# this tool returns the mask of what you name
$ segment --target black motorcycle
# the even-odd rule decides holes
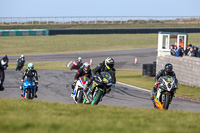
[[[18,70],[21,71],[21,69],[22,69],[24,65],[24,60],[23,62],[20,58],[17,62],[16,71]]]

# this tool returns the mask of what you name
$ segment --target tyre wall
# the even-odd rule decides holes
[[[165,64],[167,63],[171,63],[173,65],[173,69],[175,73],[179,83],[182,84],[191,86],[200,87],[200,58],[194,57],[185,56],[183,57],[178,57],[167,55],[165,57],[159,56],[157,57],[156,68],[156,72],[157,72],[162,69],[163,69]]]
[[[156,33],[161,32],[159,31],[166,32],[175,32],[192,33],[200,33],[200,28],[133,28],[129,29],[49,29],[49,35],[53,35],[66,34],[141,34]]]

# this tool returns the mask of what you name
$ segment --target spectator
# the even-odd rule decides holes
[[[200,59],[200,48],[198,51],[198,56]]]
[[[193,47],[190,47],[190,51],[188,52],[188,56],[195,57],[195,53],[194,52]]]
[[[183,56],[185,56],[185,52],[183,48],[182,50]]]
[[[183,55],[182,49],[184,51],[182,47],[179,45],[178,53],[178,57],[182,57]]]
[[[184,42],[183,44],[182,39],[180,39],[179,42],[179,46],[181,46],[184,50]]]
[[[178,56],[178,49],[176,45],[174,47],[175,55]]]
[[[198,58],[198,47],[193,47],[194,53],[196,58],[197,56]]]
[[[189,50],[190,52],[190,47],[192,47],[192,44],[190,44],[188,45],[187,43],[186,48],[184,52],[184,53],[187,57]]]
[[[171,45],[170,48],[170,52],[172,56],[176,56],[176,54],[174,50],[174,45]]]

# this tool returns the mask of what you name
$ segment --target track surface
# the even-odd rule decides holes
[[[85,62],[89,62],[90,58],[92,58],[94,66],[98,65],[101,62],[107,57],[113,57],[115,60],[115,67],[118,68],[129,68],[142,69],[142,64],[147,63],[152,63],[157,60],[156,59],[157,53],[156,48],[146,48],[142,49],[136,49],[120,50],[102,51],[90,52],[70,53],[52,54],[32,55],[25,55],[26,61],[27,62],[68,62],[76,60],[79,56],[82,57],[83,61]],[[9,56],[8,54],[9,60],[11,62],[15,62],[16,64],[16,59],[21,55],[13,56]],[[138,61],[138,63],[136,64],[134,64],[135,58],[136,56]]]
[[[89,60],[92,56],[94,65],[95,66],[100,62],[101,62],[108,56],[114,57],[116,64],[116,68],[142,68],[142,64],[147,63],[151,63],[156,60],[156,53],[157,53],[155,48],[148,49],[142,49],[120,50],[108,51],[81,53],[58,54],[30,55],[26,55],[26,62],[45,62],[64,61],[68,62],[75,59],[80,55],[84,61]],[[70,98],[71,92],[71,84],[73,80],[75,73],[74,71],[56,70],[38,70],[39,78],[39,85],[38,98],[33,100],[40,100],[53,102],[70,103],[74,103],[71,97]],[[116,84],[116,88],[112,89],[111,93],[106,95],[100,103],[100,105],[123,106],[127,107],[142,108],[153,108],[153,105],[150,99],[150,92],[148,91],[138,90],[137,88],[125,86],[125,85]],[[4,84],[5,90],[0,92],[0,97],[9,98],[20,98],[21,90],[19,89],[22,72],[17,71],[9,69],[5,71],[6,77]],[[175,97],[169,107],[169,110],[185,110],[193,112],[200,112],[200,103],[181,99]],[[17,56],[9,56],[10,62],[16,62]],[[138,59],[138,64],[134,64],[134,59],[136,56]]]
[[[75,73],[75,72],[71,71],[59,70],[38,70],[39,76],[40,74],[39,81],[39,85],[38,98],[33,100],[38,100],[54,102],[67,103],[73,103],[73,101],[71,97],[70,98],[71,92],[71,84],[73,81],[73,77]],[[150,92],[136,89],[121,85],[117,84],[115,88],[113,89],[112,90],[110,94],[108,94],[104,97],[102,102],[100,102],[100,105],[123,106],[127,107],[142,108],[153,108],[153,105],[150,99]],[[0,92],[0,97],[9,98],[20,98],[21,90],[19,89],[21,76],[22,76],[22,72],[17,71],[9,69],[10,70],[6,70],[6,79],[4,84],[5,88],[5,90]],[[200,112],[200,103],[181,99],[177,98],[174,98],[171,105],[169,107],[170,110],[185,110],[195,112]]]

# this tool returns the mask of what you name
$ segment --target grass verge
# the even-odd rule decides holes
[[[79,104],[70,104],[52,103],[32,100],[16,99],[4,99],[0,98],[0,126],[1,132],[6,133],[13,133],[11,132],[20,133],[35,133],[33,132],[42,133],[56,133],[54,132],[64,133],[68,132],[72,133],[76,132],[87,133],[93,132],[98,133],[130,133],[137,132],[150,133],[155,132],[164,133],[176,133],[180,132],[184,133],[189,132],[194,133],[198,133],[200,129],[199,121],[200,117],[199,113],[195,113],[183,111],[169,111],[150,109],[138,109],[122,107],[100,106],[90,106]]]
[[[108,50],[121,49],[144,48],[148,48],[157,47],[158,34],[111,34],[107,35],[101,34],[103,35],[68,35],[46,36],[18,36],[0,37],[0,43],[1,51],[0,55],[8,54],[6,55],[36,54],[59,53],[75,52],[92,51]],[[190,33],[192,34],[189,34],[189,42],[187,43],[191,43],[194,45],[199,45],[200,43],[199,37],[200,33],[194,34]]]
[[[141,69],[117,69],[116,74],[117,81],[125,83],[131,85],[147,89],[148,90],[152,90],[153,87],[155,82],[154,83],[154,78],[150,77],[144,77],[143,78]],[[200,102],[200,88],[183,85],[179,84],[179,88],[177,91],[176,96],[186,99]],[[36,62],[34,63],[36,71],[38,69],[57,70],[68,70],[70,69],[66,67],[67,63],[68,62]],[[9,63],[9,65],[8,69],[15,69],[16,67],[16,63]],[[27,66],[27,63],[24,65]]]

